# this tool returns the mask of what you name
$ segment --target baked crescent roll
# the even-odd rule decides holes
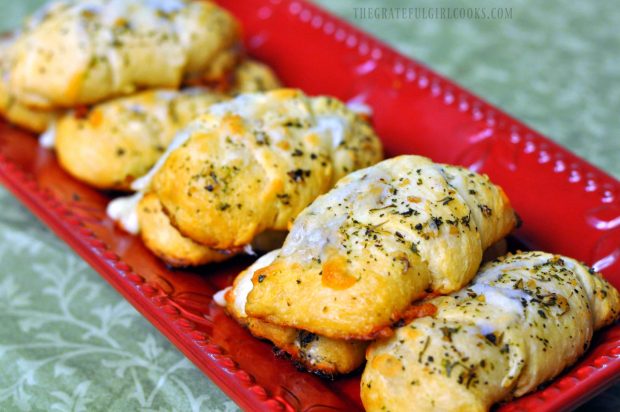
[[[199,243],[216,249],[229,250],[249,245],[257,235],[267,230],[286,230],[290,221],[318,196],[331,188],[337,179],[354,170],[374,164],[381,159],[382,151],[379,140],[368,123],[338,100],[327,97],[307,97],[300,90],[280,89],[265,93],[243,94],[230,101],[214,105],[179,134],[171,150],[149,175],[153,177],[148,189],[156,194],[173,225],[184,235]]]
[[[59,0],[49,4],[34,14],[26,24],[11,51],[11,65],[9,83],[10,92],[26,105],[45,109],[93,104],[112,97],[131,94],[140,89],[151,88],[177,88],[184,82],[200,79],[205,81],[218,80],[233,67],[238,57],[239,31],[237,23],[229,13],[209,2],[203,1],[168,0]]]
[[[271,250],[280,246],[287,227],[286,223],[310,196],[314,197],[335,179],[350,170],[379,160],[381,153],[380,143],[365,120],[358,117],[341,103],[327,97],[307,98],[300,91],[284,89],[270,93],[243,95],[228,103],[218,104],[176,136],[166,152],[148,174],[133,183],[131,187],[139,192],[133,196],[115,199],[108,207],[108,214],[130,233],[141,233],[147,246],[171,266],[191,266],[210,262],[212,256],[230,256],[250,247],[260,250]],[[228,112],[244,109],[245,127],[236,138],[242,145],[248,142],[247,159],[249,164],[264,169],[251,178],[265,181],[263,214],[256,216],[254,207],[247,207],[236,216],[255,223],[258,219],[268,219],[244,242],[217,247],[217,252],[180,229],[165,206],[153,180],[163,171],[168,174],[166,179],[177,179],[177,189],[181,178],[191,177],[184,185],[200,184],[191,175],[191,170],[182,170],[177,178],[167,169],[171,159],[184,149],[197,159],[206,154],[221,163],[220,172],[228,173],[235,168],[240,152],[233,147],[229,149],[210,145],[202,148],[205,153],[193,153],[187,144],[204,139],[207,132],[212,134],[209,138],[217,141],[217,134],[221,133],[220,140],[229,145],[232,140],[220,123],[220,118],[231,119],[241,118]],[[221,198],[220,204],[230,198],[232,188],[242,193],[250,193],[242,179],[224,183],[213,169],[204,177],[213,181],[204,183],[198,188],[204,192],[212,192]],[[240,79],[236,82],[241,85],[253,84],[260,88],[275,83],[265,73],[265,68],[254,64],[246,73],[247,82]],[[243,222],[224,213],[228,207],[212,207],[212,197],[195,209],[198,214],[205,211],[217,220],[229,220],[232,227]],[[318,161],[325,181],[317,181],[320,177],[308,178],[313,171],[300,166]],[[281,208],[279,223],[272,221],[278,212],[265,215],[272,203]],[[291,125],[291,116],[301,115],[306,125]],[[282,180],[292,180],[288,184],[291,194],[286,192]],[[149,193],[155,194],[159,207],[153,207],[155,200]],[[252,203],[254,199],[249,196],[241,202]],[[198,216],[192,216],[194,220],[204,227]],[[180,247],[170,239],[182,240]],[[235,203],[235,209],[240,210],[241,201]],[[272,159],[273,163],[265,165],[265,159]],[[142,199],[146,193],[149,200]],[[218,236],[227,236],[224,231]],[[295,128],[291,133],[287,128]]]
[[[8,84],[10,63],[8,57],[9,49],[15,41],[16,36],[14,33],[0,37],[0,114],[10,122],[31,131],[38,133],[43,132],[54,119],[60,115],[63,111],[55,110],[39,110],[28,107],[19,101],[10,93]]]
[[[129,190],[132,181],[146,173],[164,152],[176,133],[191,120],[205,111],[212,104],[230,98],[225,94],[204,88],[191,88],[179,91],[162,89],[146,91],[131,96],[114,99],[94,106],[85,115],[72,112],[62,116],[45,135],[54,134],[57,156],[63,168],[78,179],[98,188],[103,189]],[[258,62],[246,61],[234,70],[233,87],[234,92],[245,90],[253,91],[265,87],[278,87],[278,80],[270,69]]]
[[[253,286],[252,279],[256,271],[270,264],[277,256],[280,250],[275,250],[264,255],[248,268],[237,276],[232,286],[218,293],[214,298],[217,303],[225,308],[228,313],[241,324],[247,327],[254,336],[270,340],[278,348],[289,355],[300,366],[307,370],[329,376],[348,373],[358,368],[364,361],[365,350],[368,344],[362,341],[349,341],[329,338],[301,330],[277,325],[247,316],[245,309],[246,298]]]
[[[504,192],[484,175],[480,175],[460,167],[438,164],[419,156],[399,156],[365,169],[354,172],[339,181],[335,188],[317,199],[298,216],[278,256],[270,265],[256,272],[245,309],[250,316],[278,325],[292,327],[335,339],[374,339],[396,322],[406,318],[412,303],[430,294],[445,294],[460,289],[473,278],[481,262],[483,251],[510,232],[516,224],[515,214]]]
[[[617,320],[620,303],[619,292],[591,269],[570,258],[539,252],[527,252],[503,257],[484,266],[471,285],[455,294],[430,300],[438,308],[435,316],[419,318],[398,329],[391,338],[372,343],[367,353],[367,364],[361,380],[361,395],[367,411],[487,411],[496,402],[523,395],[556,376],[580,357],[589,346],[594,331]]]

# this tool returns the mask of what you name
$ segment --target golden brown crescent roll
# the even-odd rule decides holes
[[[44,131],[52,121],[62,113],[62,111],[56,110],[39,110],[28,107],[18,100],[9,91],[8,81],[9,79],[9,61],[8,54],[10,49],[16,38],[16,34],[11,34],[0,37],[0,114],[13,124],[20,126],[31,131],[39,133]]]
[[[241,324],[247,327],[254,336],[270,340],[280,349],[291,356],[294,361],[307,370],[327,375],[332,375],[348,373],[358,368],[363,362],[367,343],[360,341],[348,341],[328,338],[301,330],[276,325],[247,316],[245,309],[246,298],[253,286],[252,281],[255,272],[270,264],[277,256],[280,250],[275,250],[264,255],[248,268],[237,276],[232,286],[218,293],[214,298],[217,303],[225,307],[228,313]]]
[[[86,115],[78,115],[73,112],[61,117],[45,135],[54,135],[56,150],[61,166],[76,178],[101,189],[129,190],[131,182],[136,178],[144,175],[164,152],[176,133],[191,120],[205,111],[211,104],[228,99],[227,95],[204,88],[192,88],[179,91],[162,89],[146,91],[127,97],[118,98],[96,105],[90,109]],[[242,90],[254,91],[263,87],[277,87],[278,80],[269,68],[258,62],[247,61],[235,68],[233,86],[235,91]]]
[[[398,329],[392,338],[372,343],[367,353],[367,364],[361,380],[361,395],[366,410],[371,411],[468,411],[487,411],[496,402],[525,394],[557,375],[579,358],[589,346],[594,331],[617,320],[620,303],[619,292],[592,270],[573,259],[540,252],[527,252],[503,257],[484,266],[471,285],[455,294],[430,300],[438,308],[435,316],[419,318]]]
[[[170,151],[149,174],[152,178],[149,189],[156,194],[174,226],[184,235],[202,244],[217,249],[235,249],[250,244],[257,235],[267,230],[286,230],[289,222],[316,197],[330,189],[337,179],[349,172],[373,164],[381,159],[382,151],[380,142],[369,124],[339,101],[328,97],[307,97],[299,90],[281,89],[272,92],[244,94],[230,101],[211,106],[208,111],[193,122],[178,136]]]
[[[460,167],[438,164],[419,156],[399,156],[350,174],[338,182],[335,188],[317,199],[298,216],[278,256],[254,278],[245,309],[250,316],[275,324],[304,330],[327,337],[343,339],[372,339],[406,316],[411,304],[431,293],[444,294],[458,290],[470,281],[480,265],[483,251],[512,230],[516,222],[515,214],[505,194],[484,175],[480,175]]]
[[[239,39],[238,24],[229,13],[209,2],[203,1],[168,0],[59,0],[47,5],[30,18],[12,49],[9,85],[10,92],[26,105],[41,108],[72,107],[96,103],[115,96],[126,95],[145,88],[178,88],[182,82],[198,79],[207,81],[220,79],[231,69],[237,60]]]

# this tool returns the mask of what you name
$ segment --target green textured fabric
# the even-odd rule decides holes
[[[235,405],[91,269],[4,190],[0,191],[0,410],[121,410],[237,410]],[[512,1],[512,20],[356,19],[354,7],[506,7],[505,2],[476,1],[350,0],[319,0],[321,4],[462,84],[616,176],[620,176],[620,138],[613,134],[620,130],[620,69],[620,37],[617,30],[620,10],[613,1],[562,3],[556,2]],[[42,0],[0,1],[0,31],[17,26],[24,15],[40,4]],[[620,411],[620,386],[614,386],[582,408],[604,411]]]

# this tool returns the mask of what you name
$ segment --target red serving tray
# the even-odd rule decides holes
[[[300,87],[310,94],[330,94],[345,100],[357,98],[373,107],[373,121],[389,155],[412,153],[427,155],[437,161],[461,164],[486,173],[506,191],[525,223],[515,236],[530,247],[576,257],[599,268],[616,287],[620,287],[620,183],[508,115],[446,79],[309,3],[290,0],[219,0],[241,20],[248,52],[273,66],[287,85]],[[253,338],[210,301],[213,293],[231,282],[234,276],[251,261],[248,257],[191,271],[171,271],[149,252],[138,238],[119,231],[104,213],[110,197],[70,178],[59,166],[53,153],[39,147],[33,136],[0,121],[0,180],[36,215],[73,248],[244,410],[332,410],[361,411],[358,374],[330,381],[297,370],[289,361],[273,356],[271,345]],[[499,407],[503,411],[556,411],[574,408],[609,385],[620,375],[620,325],[616,325],[597,335],[591,349],[579,363],[543,390]]]

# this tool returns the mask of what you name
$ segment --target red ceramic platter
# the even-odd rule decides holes
[[[303,0],[219,0],[241,20],[248,52],[273,66],[287,85],[299,87],[311,94],[330,94],[345,100],[356,99],[373,107],[373,121],[389,155],[412,153],[426,155],[438,161],[464,165],[487,174],[505,190],[525,223],[515,237],[529,247],[569,255],[596,266],[616,287],[620,287],[620,183],[469,92]],[[94,190],[72,179],[60,168],[53,153],[39,147],[33,136],[0,122],[0,179],[19,199],[91,265],[244,410],[330,410],[353,411],[362,409],[359,397],[359,374],[330,381],[297,370],[289,361],[274,356],[271,345],[253,338],[210,301],[213,293],[228,284],[252,259],[244,258],[191,271],[171,271],[146,249],[139,239],[119,231],[105,215],[105,207],[111,196]],[[541,391],[500,406],[501,411],[553,411],[571,409],[598,393],[620,376],[620,326],[616,325],[598,334],[590,350],[580,362]]]

